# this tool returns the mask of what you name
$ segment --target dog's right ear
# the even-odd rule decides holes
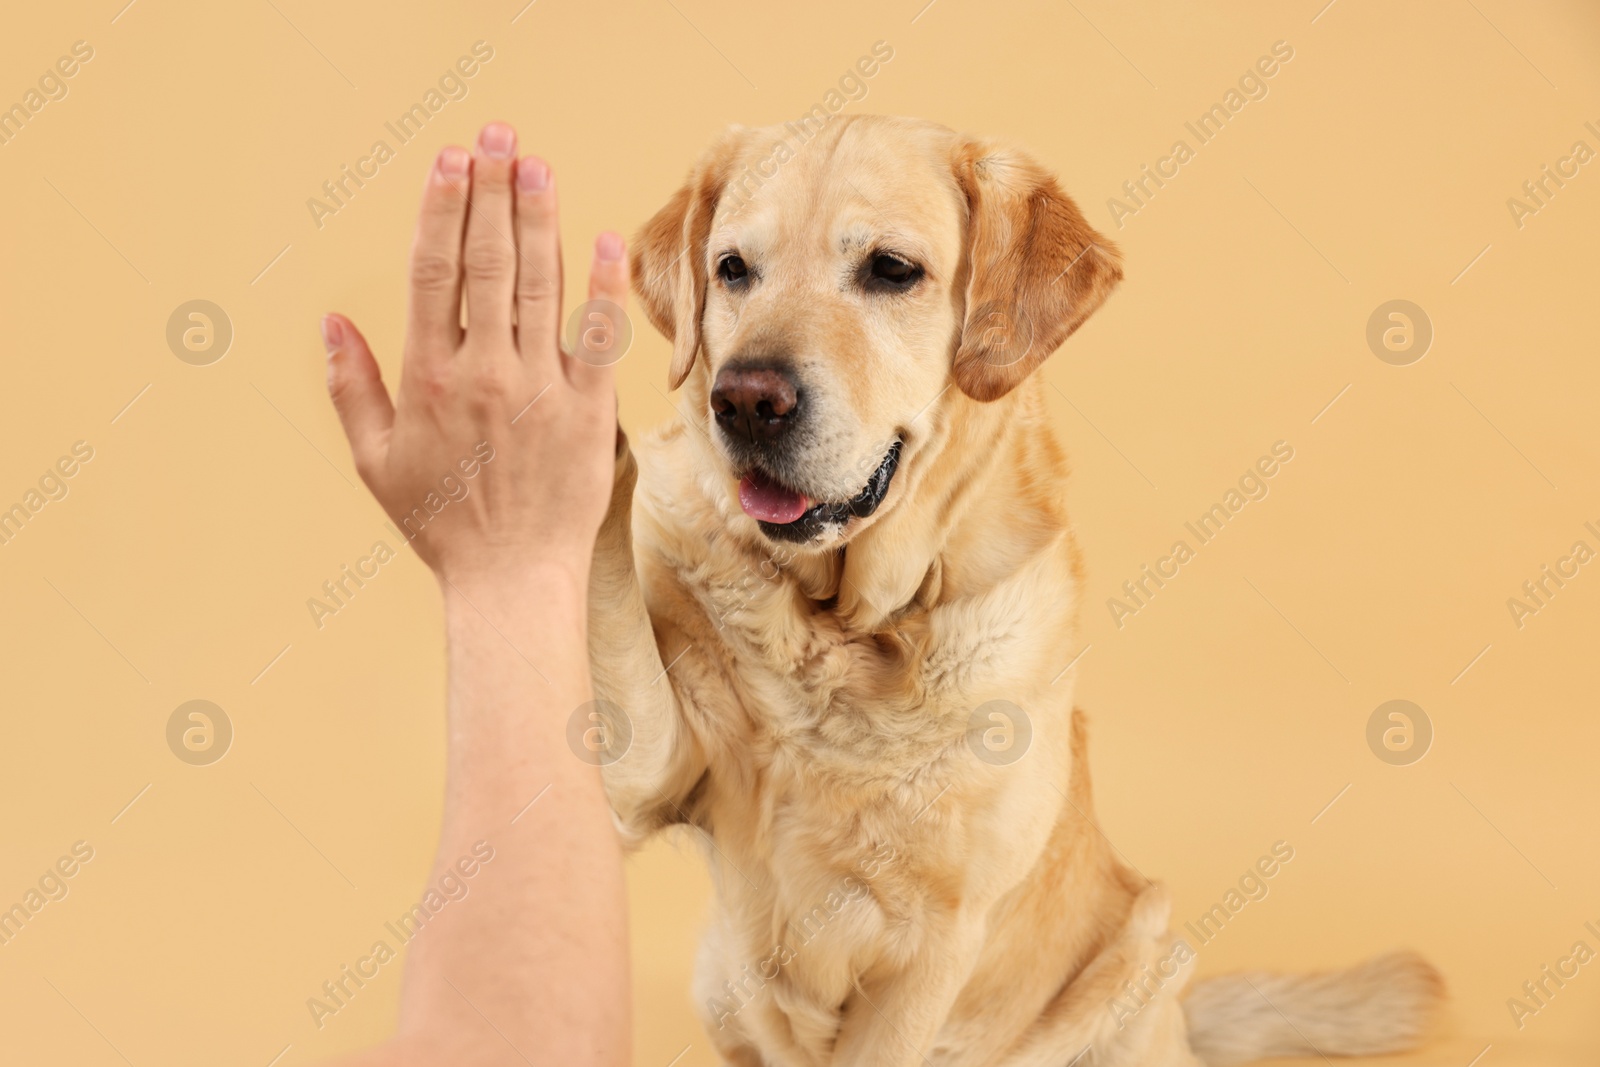
[[[678,389],[691,371],[700,345],[700,328],[707,282],[707,242],[716,208],[728,181],[733,159],[744,138],[744,128],[732,127],[709,148],[668,203],[654,215],[632,242],[631,271],[635,291],[651,323],[674,344],[669,373],[669,388]]]

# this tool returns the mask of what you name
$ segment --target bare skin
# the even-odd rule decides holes
[[[351,322],[335,314],[324,319],[329,388],[362,479],[410,541],[439,579],[445,608],[449,668],[447,798],[431,886],[485,841],[494,855],[471,879],[469,895],[439,912],[409,945],[397,1034],[388,1044],[341,1062],[351,1067],[526,1064],[621,1065],[631,1062],[631,1027],[622,855],[597,768],[574,757],[565,740],[568,715],[592,697],[586,649],[586,587],[594,541],[611,492],[616,421],[612,370],[563,351],[558,340],[562,294],[555,191],[548,166],[536,158],[516,159],[515,133],[502,123],[485,127],[473,152],[446,147],[429,173],[413,250],[407,334],[398,396],[392,402],[368,346]],[[609,232],[598,237],[588,295],[624,306],[629,281],[622,239]],[[434,513],[425,504],[447,475],[469,490]]]

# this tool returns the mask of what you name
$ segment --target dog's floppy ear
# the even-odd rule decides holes
[[[1093,229],[1048,171],[1022,154],[964,140],[955,149],[954,174],[967,202],[967,284],[965,321],[952,368],[955,382],[968,397],[985,402],[1000,398],[1013,389],[1096,310],[1123,276],[1116,246]]]
[[[688,376],[697,355],[707,279],[706,245],[716,208],[728,179],[732,158],[743,139],[741,127],[733,127],[708,149],[670,201],[653,216],[632,242],[631,267],[634,288],[650,322],[674,343],[669,373],[669,387],[676,390]]]

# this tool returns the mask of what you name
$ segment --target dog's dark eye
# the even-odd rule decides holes
[[[718,265],[718,275],[726,283],[731,285],[740,283],[747,279],[749,273],[748,268],[742,258],[736,255],[728,255],[721,259]]]
[[[874,256],[870,264],[869,274],[871,282],[878,287],[888,289],[907,289],[922,277],[922,268],[891,254],[881,253]]]

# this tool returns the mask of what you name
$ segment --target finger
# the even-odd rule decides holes
[[[394,417],[394,410],[377,364],[364,338],[352,323],[341,315],[331,314],[323,318],[322,331],[328,354],[328,389],[350,445],[357,471],[370,488],[375,474],[381,470]]]
[[[516,142],[514,129],[503,123],[490,123],[481,131],[474,157],[472,198],[466,226],[463,267],[466,292],[468,330],[474,333],[488,331],[491,340],[498,335],[510,340],[516,263],[511,186]],[[481,351],[496,351],[491,344]]]
[[[529,157],[518,162],[516,174],[518,259],[516,293],[518,342],[523,359],[544,373],[552,372],[556,365],[562,285],[562,266],[559,242],[557,201],[549,166],[541,159]]]
[[[437,359],[448,358],[460,344],[460,286],[462,238],[471,184],[469,153],[456,145],[443,148],[426,182],[411,258],[408,340],[408,355]]]
[[[623,356],[630,334],[625,310],[629,280],[625,242],[614,232],[604,232],[597,238],[590,277],[588,303],[585,307],[586,322],[580,323],[573,351],[566,356],[567,376],[574,387],[594,395],[611,395],[614,390],[614,365]]]

